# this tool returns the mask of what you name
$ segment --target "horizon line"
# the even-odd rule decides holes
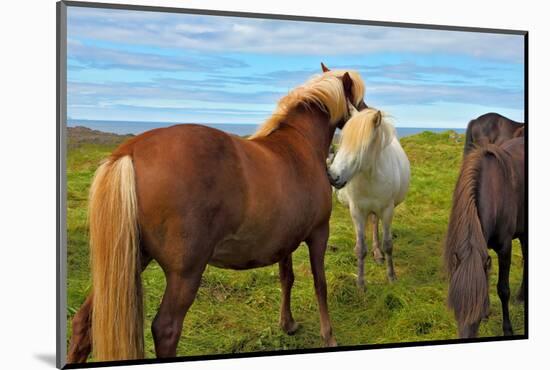
[[[109,122],[118,122],[123,123],[123,122],[143,124],[168,124],[172,125],[185,124],[208,125],[231,125],[254,126],[259,126],[263,123],[236,123],[204,122],[188,122],[166,121],[144,121],[122,120],[109,120],[101,119],[67,118],[67,127],[69,127],[69,121],[86,121]],[[442,129],[463,129],[463,127],[449,126],[403,126],[394,124],[393,126],[396,128],[419,128]],[[86,127],[85,124],[81,126]]]

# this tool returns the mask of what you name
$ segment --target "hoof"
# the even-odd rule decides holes
[[[375,263],[379,265],[384,264],[385,260],[383,253],[376,249],[373,252],[373,258],[375,262]]]
[[[389,283],[393,283],[397,281],[397,278],[395,274],[394,273],[392,274],[388,274],[388,279]]]
[[[88,357],[88,353],[83,353],[76,351],[72,351],[67,355],[66,359],[67,363],[71,364],[74,363],[86,363]]]
[[[504,332],[504,336],[513,336],[514,334],[513,330],[511,328],[503,331]]]
[[[337,347],[338,345],[334,337],[332,337],[327,340],[325,340],[325,347]]]
[[[525,299],[523,291],[520,292],[519,291],[515,298],[517,303],[521,303],[525,302]]]
[[[300,326],[296,321],[292,321],[292,322],[285,324],[286,325],[280,324],[280,325],[283,331],[288,335],[293,335],[296,333]]]

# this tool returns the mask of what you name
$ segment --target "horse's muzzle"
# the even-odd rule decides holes
[[[343,181],[340,176],[332,176],[330,172],[327,172],[330,184],[337,189],[341,189],[342,188],[346,185],[347,181]]]

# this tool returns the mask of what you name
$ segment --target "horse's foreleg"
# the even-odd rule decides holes
[[[306,241],[308,245],[309,249],[310,262],[314,281],[315,290],[319,306],[320,316],[321,335],[324,340],[326,346],[336,346],[337,344],[332,332],[332,328],[328,311],[326,279],[324,268],[324,259],[328,238],[329,230],[328,223],[312,234]]]
[[[377,264],[381,264],[384,263],[384,256],[380,248],[379,241],[379,232],[378,225],[379,221],[377,215],[373,213],[371,215],[372,230],[373,242],[373,253],[374,259]]]
[[[396,275],[394,270],[393,257],[393,243],[391,229],[391,225],[393,217],[393,205],[384,210],[382,217],[383,229],[383,246],[387,267],[387,276],[389,281],[392,282],[396,280]]]
[[[525,285],[528,277],[527,276],[527,246],[526,237],[521,235],[520,239],[523,261],[523,275],[521,285],[519,290],[517,294],[517,300],[521,302],[525,302],[526,290],[526,285]]]
[[[292,254],[290,254],[282,259],[279,263],[279,274],[282,290],[282,297],[279,323],[284,332],[290,335],[295,333],[299,326],[293,318],[291,310],[291,291],[294,280],[294,276],[292,262]]]
[[[92,302],[93,297],[91,293],[86,299],[84,303],[72,319],[72,334],[69,349],[67,356],[67,363],[85,363],[92,349],[91,324]]]
[[[509,316],[509,299],[510,295],[509,280],[509,276],[511,261],[511,241],[504,243],[499,250],[498,255],[498,262],[499,266],[497,290],[502,305],[503,323],[503,329],[504,335],[513,335],[512,327]]]
[[[354,225],[356,234],[356,244],[354,249],[357,259],[357,285],[360,289],[365,287],[364,276],[364,260],[367,253],[367,247],[365,235],[365,217],[357,207],[352,206],[350,210]]]

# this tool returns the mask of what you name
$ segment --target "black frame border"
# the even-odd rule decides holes
[[[524,305],[524,334],[512,336],[484,337],[469,339],[449,339],[394,343],[368,344],[330,348],[315,348],[250,352],[231,354],[215,354],[184,356],[172,358],[111,361],[79,364],[66,364],[66,358],[66,271],[67,265],[66,212],[66,112],[67,76],[66,72],[67,44],[67,7],[77,7],[188,14],[233,17],[345,24],[452,31],[516,35],[524,35],[524,91],[525,155],[525,208],[527,244],[529,231],[529,211],[528,194],[529,184],[528,167],[529,147],[528,143],[529,131],[529,88],[529,52],[528,48],[529,32],[525,30],[519,30],[410,23],[322,17],[200,9],[77,1],[62,1],[56,3],[57,50],[56,73],[56,120],[57,124],[56,153],[56,198],[57,202],[56,223],[57,232],[56,267],[56,325],[56,367],[60,369],[74,369],[134,365],[184,362],[274,356],[283,356],[297,354],[329,353],[377,349],[386,349],[442,345],[524,340],[529,338],[529,293],[529,277],[525,284],[526,294]],[[525,256],[527,275],[529,263],[528,250]]]

